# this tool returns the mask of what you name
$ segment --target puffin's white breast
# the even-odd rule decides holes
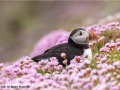
[[[87,59],[91,61],[92,59],[92,52],[90,48],[86,49],[84,49],[84,54],[82,55],[88,55],[88,58]]]

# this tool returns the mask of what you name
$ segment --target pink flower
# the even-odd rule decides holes
[[[20,68],[21,67],[17,67],[13,69],[13,72],[16,72],[14,73],[19,72]]]
[[[105,46],[105,47],[109,47],[110,43],[106,43]]]
[[[112,88],[111,86],[109,90],[119,90],[119,87],[117,86],[112,86]]]
[[[100,56],[100,58],[103,58],[104,57],[101,53]]]
[[[38,62],[40,65],[46,65],[48,62],[49,61],[43,60],[42,60]]]
[[[116,43],[112,43],[108,46],[111,48],[115,47],[116,45]]]
[[[65,60],[61,62],[65,65],[67,65],[67,59],[66,58]]]
[[[71,86],[71,90],[74,90],[79,88],[78,84],[76,83],[77,84],[72,84]]]
[[[64,74],[68,73],[67,72],[67,70],[63,69],[61,73]]]
[[[37,78],[41,77],[43,75],[39,73],[36,73],[35,76]]]
[[[29,69],[28,68],[24,68],[22,71],[23,74],[29,74]]]
[[[94,56],[94,58],[97,58],[99,55],[97,52]]]
[[[38,70],[40,68],[39,65],[33,65],[32,68]]]
[[[57,61],[53,61],[55,67],[56,66],[60,63]]]
[[[93,83],[87,83],[84,87],[85,90],[88,90],[94,86]]]
[[[66,58],[66,54],[65,53],[61,53],[61,57],[65,59]]]
[[[120,61],[115,61],[113,64],[113,66],[117,66],[116,67],[120,66]]]
[[[35,78],[31,77],[30,76],[30,81],[31,83],[35,83]]]
[[[69,82],[65,81],[61,81],[63,82],[61,84],[66,87],[70,86],[69,85]]]
[[[29,64],[30,63],[29,60],[25,60],[24,63],[25,64]]]
[[[91,63],[91,61],[87,60],[85,60],[84,63],[86,65],[90,65]]]
[[[56,66],[60,68],[60,70],[63,70],[63,66],[61,65]]]
[[[44,71],[47,71],[49,67],[47,64],[46,66],[42,67],[43,72]]]
[[[120,42],[120,38],[117,38],[116,41],[117,43]]]
[[[16,62],[12,65],[15,67],[19,67],[20,66],[20,62]]]

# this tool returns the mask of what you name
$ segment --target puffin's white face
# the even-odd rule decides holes
[[[87,31],[83,30],[80,30],[78,31],[73,35],[70,37],[75,43],[80,44],[87,44],[89,41],[89,36],[90,38],[89,34],[90,35]]]

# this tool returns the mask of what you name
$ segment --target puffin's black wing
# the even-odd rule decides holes
[[[51,49],[47,49],[44,53],[44,54],[39,55],[36,56],[32,58],[31,59],[35,61],[36,62],[37,62],[43,59],[50,59],[47,57],[49,56],[45,54],[45,53]]]
[[[48,59],[52,57],[56,57],[58,60],[60,65],[61,63],[62,65],[62,61],[65,59],[61,57],[61,53],[65,53],[66,55],[66,59],[68,60],[68,64],[69,64],[71,59],[72,59],[77,55],[83,55],[84,51],[85,50],[76,47],[68,44],[69,43],[63,43],[65,44],[60,44],[53,47],[45,51],[45,53],[34,57],[31,59],[37,62],[43,59]]]

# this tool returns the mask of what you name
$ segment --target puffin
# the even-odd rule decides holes
[[[82,56],[86,54],[88,55],[87,59],[91,61],[92,59],[92,52],[89,46],[89,41],[92,40],[96,39],[97,37],[97,36],[94,32],[85,30],[84,28],[76,28],[73,30],[72,31],[69,36],[68,41],[67,43],[60,44],[52,47],[44,52],[43,54],[35,56],[36,57],[31,58],[33,61],[38,62],[42,60],[44,60],[48,59],[48,60],[53,57],[56,57],[58,60],[59,64],[64,66],[63,62],[66,58],[67,60],[67,65],[69,65],[71,60],[74,59],[75,56],[79,56],[84,57]],[[66,57],[65,58],[61,57],[61,54],[64,53],[66,54]]]

